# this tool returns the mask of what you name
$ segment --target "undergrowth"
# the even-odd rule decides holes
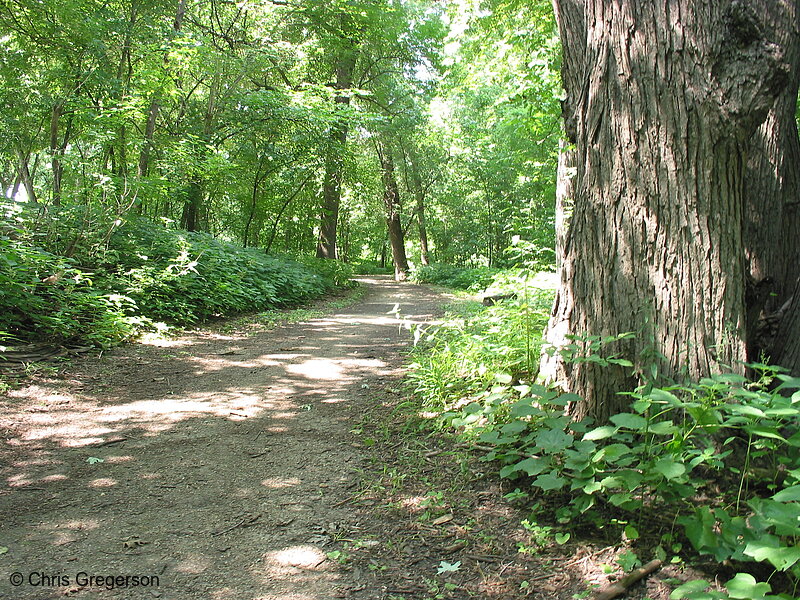
[[[491,284],[493,277],[499,270],[486,267],[478,267],[474,268],[460,267],[444,264],[431,264],[417,267],[410,275],[411,280],[417,283],[428,283],[446,286],[451,288],[476,291],[482,290]]]
[[[628,570],[642,564],[639,555],[675,562],[702,562],[701,555],[725,564],[725,591],[701,579],[677,587],[671,597],[698,600],[796,598],[800,573],[800,381],[766,365],[750,365],[761,377],[755,382],[733,374],[721,374],[698,381],[667,386],[645,385],[630,394],[630,411],[612,416],[610,423],[598,426],[589,419],[575,421],[566,414],[566,406],[582,399],[535,383],[534,374],[551,295],[521,288],[507,301],[487,309],[475,303],[460,303],[442,326],[417,332],[410,382],[431,427],[453,431],[485,451],[484,460],[518,487],[512,499],[532,502],[538,514],[549,513],[558,543],[588,530],[602,531],[624,547]],[[598,349],[597,364],[606,361]]]
[[[109,223],[100,219],[84,230],[74,230],[75,210],[50,207],[47,213],[25,211],[18,205],[4,206],[0,246],[0,342],[39,341],[105,347],[129,339],[142,331],[197,323],[213,317],[297,305],[338,287],[350,285],[351,268],[340,262],[266,255],[261,250],[241,247],[204,234],[177,230],[137,218]]]

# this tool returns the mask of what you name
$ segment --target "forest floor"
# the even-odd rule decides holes
[[[365,293],[349,305],[301,322],[265,326],[247,318],[225,321],[169,339],[127,345],[102,354],[75,358],[52,372],[42,371],[0,399],[0,598],[47,600],[57,598],[143,598],[223,600],[404,600],[487,598],[582,598],[596,585],[608,583],[601,565],[613,563],[615,549],[585,542],[539,545],[519,523],[528,515],[501,498],[509,491],[474,454],[443,437],[411,431],[396,407],[403,403],[403,351],[413,339],[391,311],[397,306],[401,317],[410,322],[434,322],[449,298],[428,288],[377,277],[361,279]],[[668,598],[667,569],[631,589],[628,598]],[[118,578],[87,582],[89,575]]]

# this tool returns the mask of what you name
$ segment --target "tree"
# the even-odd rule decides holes
[[[793,375],[800,375],[800,251],[797,239],[800,228],[800,138],[798,134],[796,115],[800,69],[800,11],[796,2],[768,2],[762,15],[769,30],[774,31],[784,53],[784,59],[791,68],[788,84],[778,96],[764,121],[749,140],[744,191],[744,242],[748,269],[747,310],[748,360],[759,361],[765,354],[771,362],[788,368]],[[794,29],[783,24],[795,24]]]
[[[394,266],[396,281],[404,281],[407,277],[407,273],[409,268],[405,248],[405,234],[401,219],[401,200],[396,177],[391,145],[384,142],[376,142],[376,148],[381,167],[382,180],[384,188],[383,195],[387,228]]]
[[[321,215],[320,232],[317,253],[318,258],[337,258],[336,243],[344,159],[344,155],[349,125],[345,117],[340,117],[330,126],[329,143],[325,151],[325,171],[323,183],[323,199]],[[339,91],[335,98],[336,105],[349,106],[351,97],[347,90],[352,86],[359,42],[346,34],[345,24],[350,18],[344,13],[339,16],[342,27],[342,43],[338,49],[335,68],[335,89]]]
[[[633,389],[644,371],[670,379],[701,377],[720,369],[742,371],[746,353],[745,269],[742,208],[747,142],[787,83],[788,68],[774,28],[791,28],[791,23],[771,24],[760,19],[769,2],[679,0],[662,3],[610,3],[599,0],[556,0],[555,6],[563,47],[564,118],[567,136],[575,145],[574,211],[565,243],[561,280],[547,334],[548,341],[562,349],[571,338],[579,353],[569,361],[563,351],[544,361],[543,372],[584,398],[569,409],[577,416],[592,415],[602,421],[625,408],[625,398],[618,393]],[[635,335],[611,342],[605,350],[632,362],[634,370],[618,363],[605,367],[585,358],[599,343],[629,332]]]

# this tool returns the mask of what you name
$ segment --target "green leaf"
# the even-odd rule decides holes
[[[800,485],[795,485],[782,490],[776,494],[771,498],[778,502],[785,502],[800,501]]]
[[[513,381],[513,377],[509,374],[505,373],[499,373],[495,374],[495,379],[499,382],[506,385],[511,383]]]
[[[630,540],[637,540],[640,536],[638,531],[635,527],[631,525],[627,525],[624,529],[624,533],[626,538]]]
[[[683,402],[678,399],[675,395],[665,390],[659,388],[655,388],[648,393],[648,397],[653,400],[660,403],[665,403],[672,406],[682,406]]]
[[[677,426],[670,421],[663,421],[649,425],[648,432],[657,435],[668,435],[673,434],[679,430]]]
[[[644,428],[647,424],[647,419],[641,416],[630,413],[620,413],[610,417],[610,419],[616,426],[636,430]]]
[[[609,498],[609,502],[615,506],[621,506],[629,502],[633,499],[630,493],[625,492],[623,493],[618,493],[612,494]]]
[[[553,473],[548,473],[539,476],[532,484],[546,491],[561,489],[566,485],[567,481],[566,479]]]
[[[627,550],[621,553],[617,558],[617,562],[620,566],[625,572],[629,572],[642,564],[638,556],[634,552]]]
[[[667,479],[674,479],[683,475],[686,471],[686,467],[682,464],[676,462],[670,458],[659,459],[654,465],[653,468]]]
[[[771,591],[771,587],[768,583],[756,582],[755,578],[751,575],[746,573],[737,573],[737,575],[726,583],[727,590],[731,598],[745,600],[761,600]]]
[[[525,471],[530,476],[537,475],[552,467],[548,459],[530,457],[518,462],[515,466],[515,471]]]
[[[515,420],[501,427],[501,432],[504,434],[511,435],[523,432],[528,428],[528,424],[525,421]]]
[[[748,432],[758,436],[772,439],[776,439],[780,441],[785,442],[786,441],[784,437],[777,433],[774,427],[773,428],[760,426],[751,426],[744,429]]]
[[[779,570],[785,571],[800,560],[800,548],[781,545],[779,539],[773,536],[765,536],[761,539],[752,541],[748,543],[743,553],[759,562],[767,561]]]
[[[536,437],[536,445],[544,452],[552,454],[563,450],[572,444],[573,439],[572,435],[568,434],[563,431],[556,429],[549,429],[540,432]]]
[[[595,480],[593,480],[586,484],[582,488],[583,492],[587,494],[592,494],[602,489],[601,483]]]
[[[605,426],[601,426],[590,431],[585,434],[582,439],[585,440],[599,440],[607,438],[613,435],[617,432],[617,429],[618,428],[606,425]]]
[[[94,457],[87,457],[86,462],[90,464],[103,463],[105,459]]]
[[[562,545],[564,544],[570,539],[571,535],[570,533],[556,533],[554,537],[555,540],[557,544]]]
[[[758,418],[763,418],[767,415],[759,408],[748,405],[733,404],[729,404],[725,406],[729,412],[739,414],[744,416],[748,416]]]

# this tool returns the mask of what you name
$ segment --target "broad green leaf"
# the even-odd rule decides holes
[[[800,501],[800,485],[794,485],[779,492],[774,495],[772,499],[778,502],[785,502]]]
[[[762,600],[771,590],[771,585],[761,582],[756,582],[755,578],[751,575],[746,573],[737,573],[735,577],[728,581],[726,584],[727,591],[731,598],[745,600]]]
[[[779,434],[777,432],[774,428],[765,427],[761,426],[750,426],[744,428],[748,432],[758,436],[772,439],[776,439],[780,441],[785,442],[785,438]]]
[[[648,427],[648,432],[657,435],[668,435],[673,434],[679,430],[677,426],[670,421],[661,421],[656,423],[651,424],[649,428]]]
[[[664,403],[674,406],[682,406],[684,403],[677,398],[674,394],[665,390],[659,388],[655,388],[648,393],[648,397],[657,402]]]
[[[781,545],[779,539],[774,536],[764,536],[762,539],[749,542],[745,547],[744,554],[751,557],[755,560],[761,562],[766,561],[773,565],[777,570],[785,570],[789,568],[800,560],[800,548],[793,546],[792,547]]]
[[[507,435],[520,433],[528,428],[528,425],[525,421],[515,420],[501,427],[501,432]]]
[[[532,484],[546,491],[555,490],[563,488],[568,483],[566,479],[553,473],[548,473],[539,476]]]
[[[536,437],[536,444],[543,452],[550,453],[554,453],[559,452],[571,445],[573,439],[572,435],[568,434],[563,431],[556,429],[549,429],[540,432]]]
[[[653,467],[656,471],[660,473],[667,479],[674,479],[681,476],[686,472],[686,468],[683,464],[675,462],[672,458],[667,458],[657,460]]]
[[[613,494],[609,497],[609,502],[615,506],[621,506],[631,501],[633,498],[631,494],[626,492],[621,493],[617,493]]]
[[[644,475],[638,471],[633,469],[621,469],[616,472],[616,477],[620,480],[625,483],[625,487],[630,491],[636,489],[640,484],[644,478]]]
[[[513,377],[509,374],[505,373],[498,373],[496,374],[495,375],[495,379],[502,384],[509,384],[513,381]]]
[[[508,478],[515,474],[518,470],[517,468],[517,464],[509,464],[511,465],[506,465],[500,469],[499,474],[501,478]]]
[[[599,482],[603,489],[612,489],[620,487],[622,482],[620,478],[616,476],[607,476]]]
[[[590,431],[585,434],[582,439],[585,440],[599,440],[607,438],[613,435],[617,432],[617,428],[612,426],[604,425],[606,426],[601,426]]]
[[[630,413],[620,413],[610,417],[610,419],[615,425],[629,429],[637,430],[641,429],[647,425],[647,419],[641,416]]]
[[[583,491],[587,494],[592,494],[602,489],[601,483],[597,481],[591,481],[582,487]]]
[[[726,405],[726,407],[729,412],[751,417],[762,418],[766,417],[766,414],[759,408],[748,405],[730,404]]]
[[[548,459],[529,457],[517,463],[515,466],[515,471],[524,471],[530,476],[537,475],[552,467]]]

